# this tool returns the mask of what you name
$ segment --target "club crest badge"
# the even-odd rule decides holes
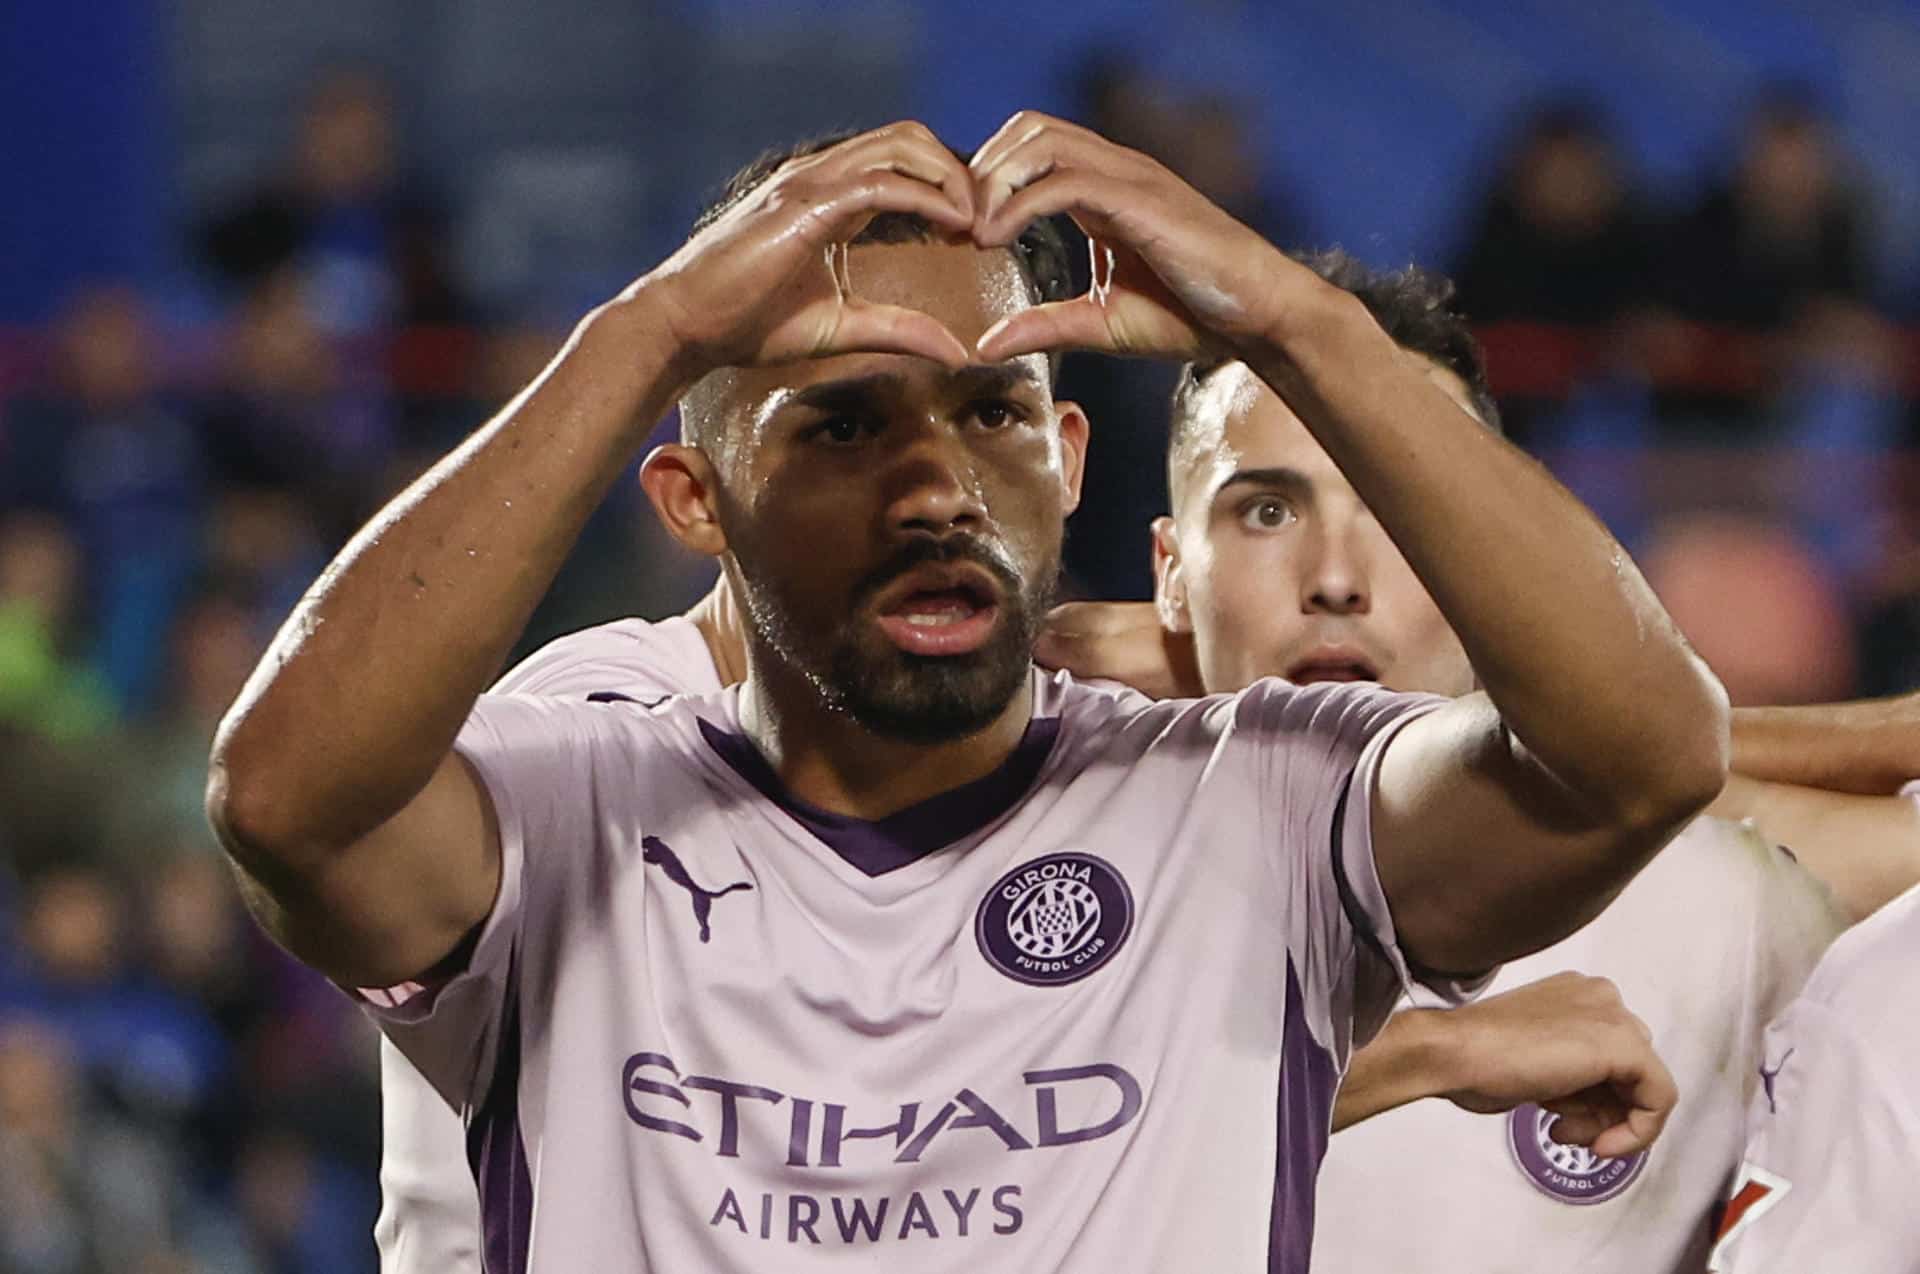
[[[1532,1103],[1514,1109],[1506,1120],[1509,1146],[1517,1166],[1532,1185],[1550,1197],[1573,1206],[1603,1203],[1623,1193],[1640,1175],[1651,1152],[1642,1151],[1625,1158],[1605,1158],[1594,1155],[1588,1148],[1558,1144],[1548,1134],[1557,1116]]]
[[[1089,975],[1110,960],[1128,938],[1133,922],[1133,899],[1124,878],[1108,862],[1089,854],[1066,850],[1024,863],[1002,876],[982,900],[976,914],[976,938],[982,954],[993,967],[1014,980],[1034,986],[1066,985]]]

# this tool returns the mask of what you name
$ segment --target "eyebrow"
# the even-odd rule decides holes
[[[1305,495],[1311,493],[1313,485],[1312,480],[1299,470],[1287,466],[1235,470],[1213,492],[1216,499],[1238,485],[1272,489],[1295,495]]]
[[[823,382],[795,391],[780,404],[812,408],[818,410],[842,410],[886,394],[897,394],[905,388],[906,378],[897,372],[879,372],[867,375]],[[1006,394],[1018,388],[1043,389],[1042,379],[1033,368],[1021,361],[984,366],[972,366],[947,374],[947,384],[960,397],[976,397]]]

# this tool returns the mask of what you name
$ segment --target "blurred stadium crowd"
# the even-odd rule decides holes
[[[453,213],[409,167],[391,84],[361,67],[318,73],[279,156],[221,202],[183,219],[180,257],[195,266],[193,317],[123,280],[75,289],[52,325],[7,331],[0,343],[0,1274],[368,1270],[378,1133],[373,1034],[342,997],[269,947],[244,918],[199,808],[210,734],[281,615],[360,520],[538,370],[573,316],[560,304],[505,303],[452,247]],[[1685,200],[1654,202],[1599,109],[1561,100],[1519,114],[1488,184],[1470,196],[1449,268],[1483,336],[1508,422],[1633,545],[1680,621],[1742,702],[1802,702],[1920,685],[1920,477],[1912,466],[1920,349],[1872,249],[1873,184],[1808,88],[1756,83],[1730,152],[1698,173]],[[1169,87],[1116,54],[1060,66],[1080,119],[1164,159],[1236,215],[1285,245],[1337,241],[1269,166],[1236,99]],[[1142,596],[1147,591],[1145,522],[1164,505],[1162,421],[1169,369],[1071,362],[1065,388],[1097,422],[1087,507],[1071,526],[1071,586],[1091,596]],[[631,483],[600,513],[527,641],[622,613],[664,614],[703,586],[698,565],[669,554]]]

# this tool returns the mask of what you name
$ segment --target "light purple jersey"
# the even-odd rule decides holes
[[[1351,1046],[1376,1030],[1408,978],[1371,857],[1370,810],[1379,761],[1396,727],[1440,702],[1363,686],[1260,683],[1237,696],[1159,704],[1035,673],[1035,717],[1007,764],[984,778],[876,823],[832,815],[793,800],[740,730],[737,691],[657,705],[485,696],[458,742],[493,796],[503,839],[503,884],[465,974],[436,991],[375,1010],[385,1031],[466,1119],[480,1190],[488,1271],[795,1271],[869,1266],[937,1272],[1304,1271],[1312,1239],[1314,1174],[1327,1139],[1333,1092]]]
[[[1410,1269],[1445,1274],[1535,1274],[1544,1271],[1698,1274],[1710,1247],[1715,1214],[1739,1161],[1746,1099],[1758,1087],[1764,1027],[1794,996],[1844,921],[1822,884],[1743,824],[1703,817],[1684,829],[1597,919],[1565,941],[1505,967],[1489,990],[1500,993],[1567,970],[1608,977],[1653,1032],[1655,1045],[1676,1078],[1680,1099],[1657,1143],[1647,1153],[1611,1160],[1550,1140],[1551,1115],[1532,1105],[1503,1116],[1474,1115],[1436,1098],[1388,1112],[1335,1135],[1323,1169],[1313,1265],[1315,1274],[1369,1274]]]
[[[1799,997],[1768,1030],[1761,1085],[1748,1111],[1746,1156],[1731,1196],[1711,1269],[1730,1274],[1916,1274],[1920,1269],[1920,1085],[1916,1085],[1916,1063],[1920,1061],[1920,887],[1915,887],[1836,940]]]
[[[382,1206],[375,1233],[383,1274],[481,1274],[480,1219],[474,1176],[467,1160],[466,1135],[460,1117],[388,1040],[381,1044],[382,1122]],[[678,617],[655,623],[630,618],[578,632],[552,642],[509,671],[494,688],[499,693],[584,697],[594,694],[616,694],[646,701],[675,693],[707,694],[722,687],[703,635],[691,621]]]

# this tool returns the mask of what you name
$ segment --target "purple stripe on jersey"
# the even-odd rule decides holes
[[[498,1058],[489,1088],[467,1131],[468,1158],[478,1189],[482,1227],[484,1274],[526,1274],[533,1207],[533,1193],[518,1113],[518,1089],[520,1077],[520,1036],[517,986],[510,969],[508,999],[502,1017]]]
[[[1314,1039],[1305,1020],[1303,993],[1290,955],[1286,965],[1285,1006],[1277,1112],[1275,1178],[1270,1220],[1268,1274],[1306,1274],[1312,1247],[1316,1177],[1327,1148],[1339,1075],[1331,1054]]]
[[[820,809],[792,796],[755,746],[745,736],[726,732],[702,719],[698,726],[714,752],[756,789],[857,870],[872,878],[906,866],[993,823],[1022,799],[1036,779],[1059,735],[1059,718],[1032,719],[1019,744],[1001,766],[976,781],[935,796],[879,820],[865,820]]]

